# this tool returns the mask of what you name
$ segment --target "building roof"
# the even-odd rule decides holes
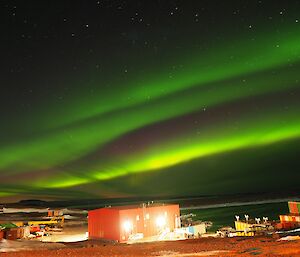
[[[116,206],[106,207],[104,208],[108,208],[120,210],[137,209],[145,207],[146,208],[151,208],[165,206],[170,206],[179,205],[177,204],[168,204],[156,203],[152,203],[150,204],[145,204],[144,207],[141,203],[141,205],[128,205]]]

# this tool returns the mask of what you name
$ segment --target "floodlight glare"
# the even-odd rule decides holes
[[[161,216],[159,216],[156,220],[156,222],[157,226],[161,228],[165,226],[166,225],[166,221],[165,217]]]
[[[125,231],[126,232],[130,232],[132,230],[132,226],[133,227],[131,222],[127,220],[127,222],[126,220],[123,224],[123,227]]]

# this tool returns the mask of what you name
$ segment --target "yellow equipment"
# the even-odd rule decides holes
[[[262,231],[266,231],[266,225],[262,224],[248,223],[249,222],[239,221],[235,221],[235,227],[237,236],[254,236],[257,232]]]
[[[59,217],[54,217],[50,219],[52,220],[35,221],[28,221],[28,225],[60,225],[58,226],[63,227],[64,221],[64,216],[57,216]]]

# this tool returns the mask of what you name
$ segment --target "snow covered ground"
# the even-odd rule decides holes
[[[4,206],[3,211],[4,215],[6,213],[46,213],[52,208],[5,208]],[[76,210],[64,208],[65,209],[59,209],[62,210],[64,214],[87,214],[87,211],[85,210]]]

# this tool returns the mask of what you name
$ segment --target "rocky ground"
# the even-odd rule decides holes
[[[144,256],[154,256],[167,257],[176,256],[180,257],[205,256],[223,256],[227,257],[232,256],[240,256],[244,257],[251,256],[271,256],[284,257],[291,256],[293,257],[300,256],[300,240],[290,241],[278,241],[278,239],[270,237],[260,237],[256,238],[206,238],[186,240],[182,241],[158,242],[134,244],[129,245],[125,244],[115,244],[96,241],[87,241],[79,243],[73,243],[65,244],[61,249],[45,250],[42,248],[31,251],[26,251],[3,253],[0,254],[1,257],[64,257],[70,256],[73,257],[93,257],[102,256],[100,257],[119,256],[133,257]]]

